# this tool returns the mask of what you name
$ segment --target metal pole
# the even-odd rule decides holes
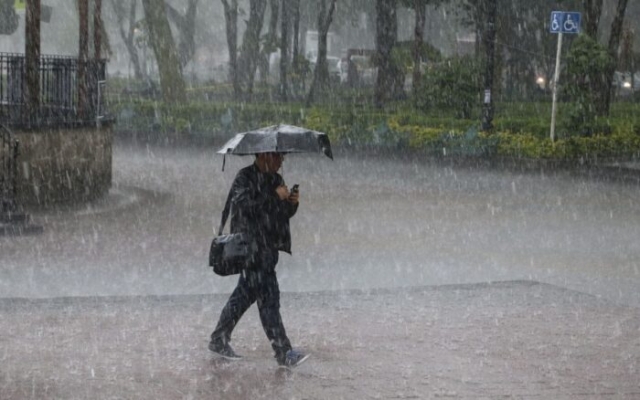
[[[555,129],[557,109],[557,91],[558,83],[560,72],[560,61],[562,42],[563,35],[561,31],[558,35],[558,41],[556,59],[555,70],[553,82],[552,87],[552,111],[550,133],[550,138],[552,142],[555,140]]]

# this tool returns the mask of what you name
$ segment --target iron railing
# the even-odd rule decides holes
[[[26,57],[22,54],[0,53],[0,121],[11,127],[31,127],[44,126],[63,127],[97,123],[104,114],[104,86],[106,75],[106,60],[90,60],[82,62],[72,57],[41,55],[38,68],[39,86],[39,100],[37,106],[29,105],[27,96]],[[84,82],[86,90],[84,102],[79,94],[80,84],[80,67],[84,67]]]

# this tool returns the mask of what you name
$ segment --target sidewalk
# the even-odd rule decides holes
[[[218,361],[207,349],[208,336],[228,295],[62,298],[47,300],[0,299],[0,398],[4,400],[41,399],[415,399],[443,398],[462,399],[640,399],[640,309],[614,305],[595,297],[536,282],[516,281],[490,284],[458,285],[386,290],[301,293],[282,293],[283,318],[293,345],[313,354],[309,361],[291,373],[277,368],[254,306],[250,309],[234,332],[234,348],[246,358],[236,363]]]

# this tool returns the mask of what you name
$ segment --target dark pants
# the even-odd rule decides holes
[[[280,292],[275,269],[278,259],[278,252],[274,250],[261,251],[260,261],[254,267],[241,273],[236,287],[223,309],[218,323],[211,337],[212,341],[218,343],[229,343],[234,328],[244,313],[253,303],[257,301],[261,322],[265,332],[275,352],[277,357],[283,357],[286,352],[292,348],[284,328],[280,313]]]

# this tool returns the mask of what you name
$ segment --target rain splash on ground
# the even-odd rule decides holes
[[[483,168],[455,167],[409,158],[338,153],[334,162],[319,156],[289,156],[285,162],[285,181],[300,184],[301,208],[292,222],[294,255],[283,255],[278,267],[285,323],[294,344],[313,354],[309,362],[290,374],[277,370],[254,309],[250,309],[234,335],[235,348],[247,358],[237,365],[216,363],[206,348],[207,339],[235,278],[217,278],[206,266],[207,249],[233,176],[251,158],[228,158],[224,173],[221,158],[210,148],[175,148],[118,144],[114,152],[114,187],[107,198],[90,206],[31,213],[44,230],[40,236],[0,237],[0,398],[290,398],[543,398],[640,398],[637,379],[640,357],[640,211],[638,186],[590,178],[566,172],[516,172]]]

